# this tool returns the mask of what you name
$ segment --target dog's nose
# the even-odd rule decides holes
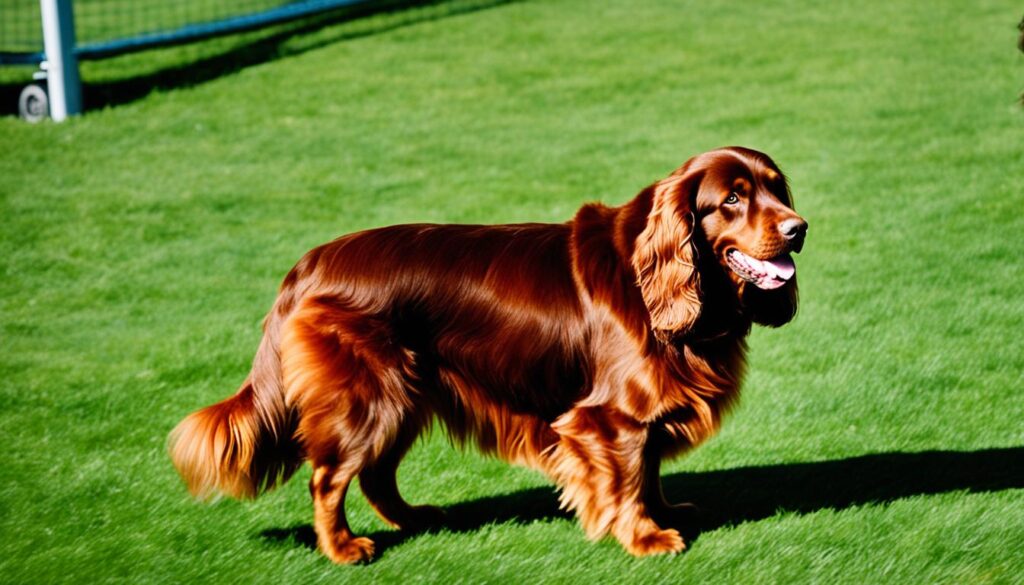
[[[802,248],[803,243],[808,227],[807,222],[800,217],[785,219],[779,226],[779,229],[784,238],[790,242],[793,250],[798,253]]]

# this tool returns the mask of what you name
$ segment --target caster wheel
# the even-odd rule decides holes
[[[48,95],[45,88],[39,84],[30,84],[23,89],[19,96],[18,107],[19,116],[23,119],[31,123],[36,123],[46,119],[49,115]]]

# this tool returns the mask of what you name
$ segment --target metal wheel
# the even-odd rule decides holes
[[[19,116],[23,119],[31,123],[36,123],[46,119],[49,115],[49,111],[48,96],[45,87],[40,84],[30,84],[23,89],[19,96],[18,107]]]

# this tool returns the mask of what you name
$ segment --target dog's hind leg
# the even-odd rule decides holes
[[[320,549],[332,560],[339,563],[352,563],[369,560],[375,551],[373,541],[353,535],[345,518],[344,501],[350,481],[363,471],[384,462],[385,467],[396,467],[402,451],[396,456],[389,455],[414,404],[401,372],[409,370],[411,357],[388,340],[386,324],[358,312],[332,298],[312,298],[306,300],[285,326],[281,349],[282,367],[287,399],[299,413],[297,436],[314,469],[310,487],[314,503],[316,532]]]
[[[444,513],[439,507],[425,505],[412,506],[403,499],[398,490],[396,474],[399,463],[420,432],[421,425],[411,421],[403,424],[401,430],[391,445],[372,464],[365,467],[359,474],[360,487],[369,502],[382,519],[399,529],[416,532],[438,525],[443,521]]]
[[[318,546],[325,555],[336,563],[349,564],[370,560],[374,553],[374,543],[370,538],[354,536],[347,523],[344,510],[344,502],[349,484],[354,475],[354,465],[336,465],[314,462],[314,470],[310,485],[310,490],[314,503],[314,526],[318,539]]]

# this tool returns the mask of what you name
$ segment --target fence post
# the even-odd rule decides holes
[[[40,0],[47,68],[49,106],[52,119],[57,122],[64,120],[68,115],[76,115],[82,111],[82,93],[77,58],[75,54],[75,35],[72,4],[71,0]]]

